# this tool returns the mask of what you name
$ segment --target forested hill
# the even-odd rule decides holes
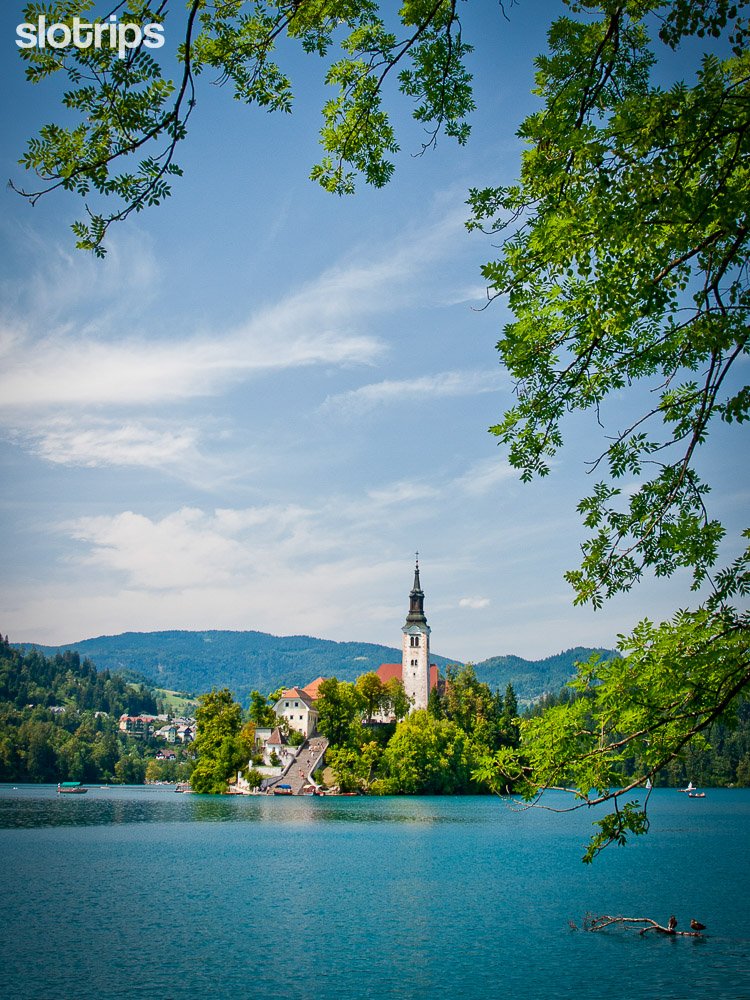
[[[56,782],[63,780],[142,782],[146,765],[135,759],[133,747],[117,732],[120,714],[154,713],[157,707],[151,692],[142,685],[129,684],[121,677],[99,670],[72,650],[46,657],[37,648],[22,652],[0,636],[0,781]]]
[[[535,700],[545,693],[558,693],[575,673],[576,663],[587,662],[593,653],[598,653],[604,661],[620,655],[613,650],[576,647],[536,661],[530,661],[514,655],[492,657],[475,665],[475,671],[478,679],[487,683],[493,688],[503,691],[508,683],[512,683],[515,693],[520,703],[527,703]]]
[[[331,641],[304,636],[276,636],[256,631],[162,631],[146,633],[132,632],[83,640],[77,643],[60,647],[36,646],[47,655],[72,649],[93,661],[98,668],[122,674],[143,677],[155,686],[197,694],[215,687],[227,687],[246,705],[251,691],[255,689],[265,694],[281,686],[304,685],[319,676],[335,676],[340,680],[353,680],[361,674],[376,669],[382,662],[400,662],[401,650],[376,644]],[[511,680],[521,701],[531,700],[547,692],[557,692],[573,674],[576,660],[586,660],[592,651],[580,647],[539,661],[530,661],[514,656],[495,657],[476,665],[477,677],[502,691]],[[446,666],[457,661],[433,654],[432,659],[444,674]]]
[[[82,659],[77,651],[70,650],[46,656],[37,648],[21,651],[0,636],[0,706],[9,710],[30,708],[71,707],[78,711],[100,712],[116,718],[125,713],[156,712],[156,705],[152,693],[143,685],[128,684],[123,678],[106,670],[99,670],[87,659]]]
[[[361,674],[376,669],[384,662],[400,662],[402,651],[382,645],[354,642],[337,642],[304,636],[276,636],[256,631],[163,631],[146,633],[129,632],[113,636],[102,636],[59,647],[37,646],[42,652],[49,654],[67,650],[76,650],[93,661],[98,667],[122,674],[139,676],[158,687],[198,694],[216,687],[228,687],[243,704],[247,704],[250,692],[254,689],[266,694],[282,686],[305,685],[319,676],[335,676],[340,680],[353,680]],[[443,671],[453,660],[433,655],[432,659]]]

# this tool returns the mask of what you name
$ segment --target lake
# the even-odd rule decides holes
[[[750,790],[709,790],[705,799],[691,799],[673,790],[656,790],[651,798],[651,832],[624,848],[609,848],[589,867],[580,861],[595,816],[583,809],[573,814],[514,809],[496,798],[296,798],[179,796],[166,786],[91,789],[87,795],[59,797],[52,786],[0,786],[2,929],[0,936],[0,995],[7,1000],[96,1000],[112,998],[299,1000],[406,1000],[576,998],[583,1000],[685,1000],[688,996],[721,1000],[750,998]],[[693,916],[708,926],[705,939],[676,938],[619,930],[594,934],[579,930],[586,912],[649,916],[664,923],[673,912],[685,930]]]

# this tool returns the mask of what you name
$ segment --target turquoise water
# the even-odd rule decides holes
[[[582,1000],[683,1000],[688,997],[734,1000],[750,998],[750,791],[712,789],[702,801],[662,789],[652,795],[652,832],[624,849],[609,849],[590,867],[580,862],[593,815],[514,810],[493,798],[212,798],[176,795],[166,787],[92,789],[86,796],[57,797],[52,787],[0,787],[0,889],[2,896],[0,995],[8,1000],[91,1000],[110,997],[227,998],[282,1000],[441,1000],[445,998],[578,998]],[[623,933],[590,934],[575,929],[587,911],[649,916],[664,921],[674,912],[684,928],[693,916],[709,926],[704,940]]]

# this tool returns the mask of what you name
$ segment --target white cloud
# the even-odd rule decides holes
[[[379,540],[353,517],[329,506],[309,507],[261,505],[244,509],[203,510],[189,506],[156,518],[127,510],[115,516],[84,517],[58,527],[82,546],[82,553],[68,565],[68,573],[81,576],[77,590],[96,589],[96,600],[85,609],[89,622],[98,615],[104,630],[120,630],[137,621],[142,628],[197,627],[200,621],[213,622],[212,627],[258,628],[283,634],[294,632],[350,637],[353,611],[359,618],[362,638],[367,638],[367,623],[379,614],[388,593],[387,582],[404,569],[403,560],[390,559]],[[44,603],[43,593],[31,602],[37,607]]]
[[[53,337],[31,344],[7,361],[0,375],[0,407],[6,410],[60,406],[79,408],[88,405],[149,405],[212,395],[255,374],[319,364],[371,363],[383,350],[375,338],[328,332],[289,334],[280,338],[278,329],[267,333],[262,315],[241,332],[222,337],[195,337],[181,341],[161,343],[133,338],[115,344],[91,339]]]
[[[149,288],[154,276],[152,263],[138,264],[139,256],[131,246],[105,268],[101,282],[90,271],[91,266],[61,253],[44,272],[28,280],[31,293],[19,298],[18,317],[6,317],[4,334],[0,339],[6,352],[0,376],[0,410],[19,411],[64,406],[78,410],[89,405],[149,405],[215,395],[240,382],[270,372],[316,365],[339,366],[374,363],[386,349],[381,341],[356,330],[363,317],[391,310],[416,296],[415,279],[429,270],[430,263],[446,253],[460,225],[456,211],[430,226],[401,233],[399,240],[373,254],[371,247],[322,273],[269,305],[258,307],[245,321],[230,328],[183,331],[173,339],[152,328],[154,321],[148,314],[137,321],[143,333],[133,333],[132,286]],[[62,317],[61,300],[76,321]]]
[[[193,464],[198,457],[197,434],[194,428],[183,427],[179,430],[150,425],[140,421],[116,422],[97,422],[87,426],[62,419],[41,430],[26,432],[24,436],[29,441],[31,451],[39,457],[54,464],[83,467],[124,466],[138,466],[156,468]]]
[[[493,295],[492,290],[485,285],[481,284],[471,284],[443,293],[440,300],[443,305],[452,305],[469,304],[475,309],[483,309],[492,299]]]
[[[382,488],[368,491],[368,497],[380,505],[401,504],[419,500],[429,500],[438,496],[439,491],[425,483],[405,481],[390,484]]]
[[[90,552],[81,560],[86,564],[103,567],[124,573],[129,587],[147,590],[185,590],[213,585],[226,586],[249,562],[249,554],[240,543],[201,510],[185,507],[156,521],[128,510],[118,515],[81,518],[67,526],[73,538],[90,546]]]
[[[489,606],[491,602],[489,598],[485,597],[465,597],[458,600],[459,607],[477,610],[483,609]]]
[[[323,405],[325,409],[337,409],[348,415],[369,411],[381,405],[405,404],[446,397],[457,397],[498,391],[500,387],[497,374],[489,372],[467,371],[449,371],[412,379],[388,380],[368,384],[352,390],[327,397]]]
[[[496,489],[500,484],[519,479],[520,472],[498,456],[480,460],[476,463],[464,474],[454,481],[454,486],[468,495],[479,496],[489,493]]]

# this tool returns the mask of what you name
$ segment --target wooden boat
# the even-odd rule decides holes
[[[706,797],[705,792],[691,791],[687,793],[689,798],[702,798]]]
[[[82,786],[80,782],[74,782],[69,781],[58,783],[57,790],[57,794],[85,794],[88,790],[86,787]]]
[[[177,793],[188,793],[193,792],[189,782],[178,782],[174,790]]]
[[[274,795],[292,795],[293,793],[291,785],[287,784],[280,784],[273,787],[272,791]]]

